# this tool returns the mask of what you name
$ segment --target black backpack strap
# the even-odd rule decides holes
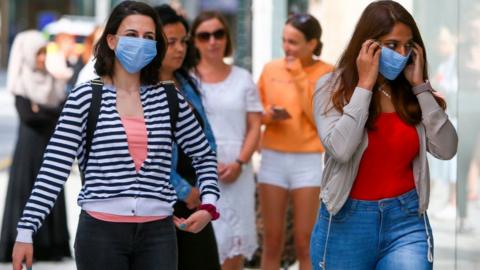
[[[100,111],[102,96],[103,82],[99,77],[90,81],[91,86],[92,90],[92,95],[90,107],[88,112],[86,130],[85,157],[84,155],[85,164],[87,164],[91,148],[94,132],[96,128],[98,118]],[[84,174],[81,169],[82,185],[84,182]]]
[[[166,92],[168,105],[169,107],[170,119],[171,131],[172,141],[176,141],[175,139],[174,132],[176,128],[176,124],[178,119],[179,109],[179,100],[177,94],[179,93],[177,90],[173,81],[162,81],[160,84],[165,88]]]

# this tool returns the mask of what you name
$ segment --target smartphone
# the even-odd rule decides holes
[[[415,57],[415,53],[412,51],[410,55],[408,61],[407,59],[407,64],[405,65],[409,65],[413,63],[413,58]]]
[[[276,113],[281,113],[286,112],[286,109],[282,107],[274,107],[272,108],[275,114]]]
[[[275,114],[279,116],[284,119],[286,119],[291,118],[290,114],[288,112],[285,108],[281,107],[276,107],[276,106],[272,108],[272,109],[274,113]]]

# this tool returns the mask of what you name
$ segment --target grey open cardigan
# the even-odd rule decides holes
[[[349,103],[343,109],[343,114],[332,108],[331,94],[336,89],[332,79],[337,75],[330,73],[318,80],[313,102],[315,119],[319,135],[325,150],[325,163],[321,186],[321,198],[330,214],[335,215],[342,207],[348,198],[354,181],[356,177],[360,161],[368,143],[367,131],[365,126],[368,116],[368,110],[372,95],[371,91],[356,86]],[[427,151],[437,158],[442,159],[450,159],[456,154],[458,139],[456,131],[445,112],[436,102],[431,92],[427,91],[417,95],[422,112],[422,121],[416,125],[420,146],[419,153],[413,161],[413,167],[416,190],[419,197],[419,213],[424,213],[428,207],[430,188],[430,181],[427,159]]]

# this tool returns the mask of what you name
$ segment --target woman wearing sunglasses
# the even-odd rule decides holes
[[[77,158],[84,175],[84,182],[78,198],[78,203],[81,209],[75,242],[75,259],[78,270],[131,269],[177,270],[177,249],[175,228],[174,224],[190,232],[197,232],[210,222],[214,214],[211,210],[219,195],[217,185],[216,158],[201,128],[189,106],[182,96],[178,95],[178,115],[175,127],[170,126],[170,112],[165,88],[158,84],[159,69],[166,50],[166,44],[158,16],[153,8],[141,2],[125,1],[114,8],[106,24],[105,29],[95,49],[95,70],[103,82],[100,110],[88,158],[85,153],[86,137],[86,125],[92,98],[93,82],[88,82],[80,85],[70,93],[52,137],[46,149],[44,160],[33,189],[17,227],[18,233],[13,253],[13,270],[21,270],[24,259],[28,268],[32,268],[32,236],[38,229],[52,208],[68,177],[73,161]],[[177,197],[170,183],[171,156],[173,139],[191,159],[197,175],[203,205],[209,206],[197,211],[186,219],[173,218],[173,206]]]
[[[242,269],[244,257],[248,258],[252,256],[257,247],[257,242],[255,226],[254,201],[255,184],[250,159],[255,149],[259,139],[262,107],[258,96],[258,92],[250,74],[244,69],[226,64],[223,58],[231,55],[233,49],[229,30],[225,18],[217,12],[203,12],[194,21],[192,25],[192,36],[194,44],[198,51],[199,60],[195,69],[195,76],[199,79],[203,102],[210,123],[214,133],[217,145],[219,184],[223,196],[218,202],[218,207],[221,217],[213,223],[223,269]]]
[[[315,118],[320,136],[326,150],[324,176],[322,180],[321,208],[311,238],[311,252],[314,269],[379,270],[408,269],[428,270],[433,268],[433,238],[426,211],[429,200],[429,171],[427,159],[427,152],[440,159],[450,159],[455,155],[458,141],[457,134],[445,111],[446,105],[443,99],[435,95],[428,81],[425,47],[418,28],[412,16],[396,1],[375,1],[364,10],[335,72],[321,79],[314,97]]]
[[[309,245],[310,233],[313,227],[318,206],[319,188],[322,175],[322,156],[323,148],[317,133],[313,117],[312,100],[315,84],[320,77],[332,70],[332,66],[318,59],[322,49],[320,24],[314,17],[308,14],[294,14],[288,18],[284,27],[282,40],[285,57],[269,63],[265,66],[258,83],[262,102],[265,109],[262,121],[265,125],[265,129],[262,139],[262,160],[258,178],[259,183],[260,206],[264,227],[264,236],[261,265],[263,270],[279,269],[284,237],[285,212],[289,195],[293,204],[293,231],[296,253],[301,270],[310,269]]]

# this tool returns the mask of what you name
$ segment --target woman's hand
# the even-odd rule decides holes
[[[200,193],[198,189],[198,188],[193,187],[185,200],[186,205],[188,209],[192,209],[191,210],[196,208],[201,204],[200,197]]]
[[[15,242],[13,249],[12,256],[12,262],[13,270],[21,270],[22,268],[22,262],[25,261],[27,269],[31,269],[32,267],[33,251],[33,244],[29,243]]]
[[[39,105],[38,105],[34,103],[31,104],[31,109],[33,113],[37,113],[41,110],[40,109]]]
[[[193,233],[197,233],[201,231],[211,220],[212,217],[208,211],[204,210],[198,210],[187,218],[188,219],[183,218],[173,217],[174,224],[176,225],[178,229],[189,232]]]
[[[271,105],[269,109],[265,111],[265,114],[266,116],[274,121],[282,121],[291,118],[291,116],[286,109],[281,107]]]
[[[220,180],[225,183],[231,183],[235,181],[239,176],[241,173],[241,166],[238,162],[235,162],[226,164],[222,163],[219,163],[218,168],[218,175]]]
[[[371,90],[375,84],[378,76],[379,64],[379,59],[381,52],[381,48],[377,41],[372,40],[368,40],[363,43],[358,56],[356,60],[358,75],[359,77],[358,86],[367,90]]]
[[[414,44],[413,51],[411,56],[413,60],[411,64],[407,65],[405,69],[404,70],[404,75],[407,80],[408,80],[412,87],[414,87],[424,83],[425,82],[424,73],[423,75],[425,62],[424,61],[424,54],[423,50],[419,44],[415,43]]]

